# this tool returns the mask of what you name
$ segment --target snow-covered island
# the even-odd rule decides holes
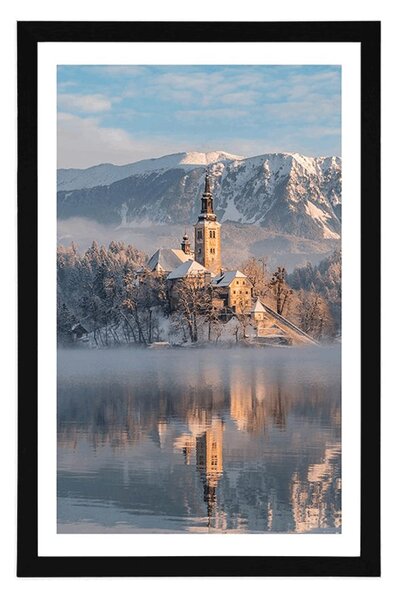
[[[194,247],[185,232],[179,248],[159,248],[149,259],[135,248],[119,242],[111,242],[107,249],[95,243],[81,256],[74,245],[58,248],[58,339],[60,344],[76,344],[97,347],[131,344],[146,345],[153,348],[163,348],[169,345],[195,346],[201,344],[290,345],[317,344],[319,340],[334,338],[338,334],[340,297],[341,259],[339,251],[315,268],[309,265],[304,269],[296,269],[288,278],[284,267],[279,267],[272,273],[268,272],[265,259],[250,258],[238,269],[229,270],[222,264],[221,247],[221,226],[216,215],[208,170],[201,202],[201,209],[194,227]],[[317,215],[318,209],[311,209]]]

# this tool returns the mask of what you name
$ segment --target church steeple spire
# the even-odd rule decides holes
[[[216,219],[213,210],[213,198],[210,186],[210,182],[208,170],[206,170],[205,179],[205,187],[204,192],[201,199],[201,215],[213,215],[215,221]]]
[[[205,179],[205,188],[204,193],[209,195],[211,194],[210,183],[209,174],[207,169],[206,168]]]

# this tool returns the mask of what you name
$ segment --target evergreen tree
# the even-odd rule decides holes
[[[58,308],[57,329],[58,343],[62,345],[67,344],[72,342],[72,328],[76,323],[76,318],[68,308],[64,302]]]

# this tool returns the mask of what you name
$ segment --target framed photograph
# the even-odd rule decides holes
[[[187,22],[18,22],[18,217],[19,281],[18,576],[380,576],[379,431],[380,31],[379,22]]]

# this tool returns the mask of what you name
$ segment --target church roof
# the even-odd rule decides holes
[[[167,279],[169,280],[182,278],[188,276],[194,276],[206,273],[211,273],[206,268],[197,262],[191,259],[189,259],[180,265],[168,275]]]
[[[220,287],[228,287],[232,282],[236,278],[243,278],[247,279],[247,276],[237,269],[233,271],[227,271],[224,273],[215,277],[213,281],[213,285]]]
[[[276,322],[276,326],[293,339],[293,343],[297,342],[298,343],[310,343],[314,345],[320,345],[317,341],[310,336],[293,323],[275,311],[265,304],[264,303],[263,307],[268,314],[273,317]]]
[[[266,310],[258,298],[256,300],[252,308],[252,313],[265,313],[266,311]]]
[[[159,248],[153,255],[150,259],[148,263],[148,269],[151,271],[160,271],[169,273],[189,259],[190,257],[180,249],[173,249]]]

